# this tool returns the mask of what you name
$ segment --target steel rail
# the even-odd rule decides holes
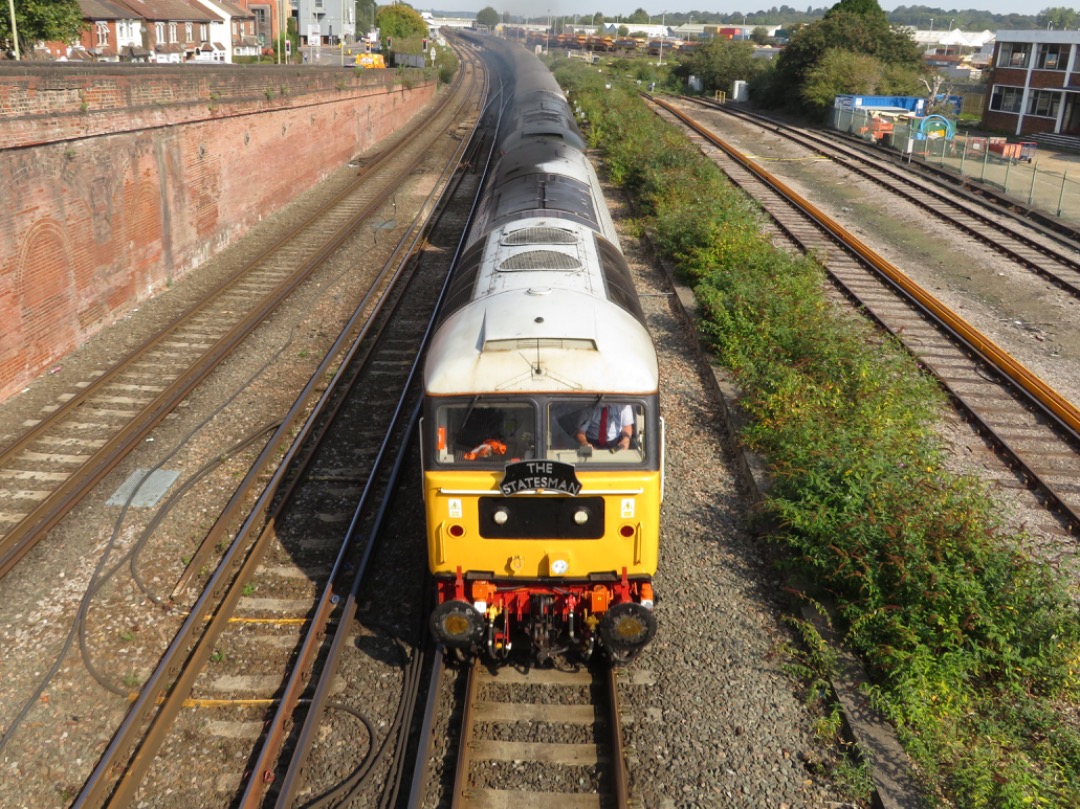
[[[340,620],[318,684],[298,736],[294,752],[282,781],[276,802],[276,806],[289,806],[300,787],[304,767],[330,696],[326,686],[336,674],[342,652],[347,627],[355,613],[358,590],[380,524],[385,515],[386,502],[380,505],[363,560],[359,565]],[[260,774],[264,782],[273,775],[273,765],[284,742],[285,726],[292,716],[284,699],[271,723],[267,737],[253,770],[254,777],[250,780],[240,805],[253,807],[258,805],[254,794],[262,791],[255,788]],[[395,420],[400,416],[408,391],[420,368],[420,363],[434,326],[434,317],[445,297],[450,277],[448,273],[437,296],[432,316],[422,336],[416,358],[411,367],[394,415]],[[346,543],[351,541],[369,493],[372,475],[361,497],[346,535]],[[465,235],[475,214],[476,203],[474,199],[463,231],[449,263],[453,267],[464,246]],[[482,111],[468,138],[464,139],[457,154],[462,158],[477,146],[476,138]],[[285,693],[293,692],[288,701],[298,704],[302,683],[289,682]],[[388,450],[389,432],[373,460],[373,466],[379,466]],[[488,74],[484,72],[479,75],[482,97],[487,96]],[[449,193],[444,191],[438,207],[446,207]],[[419,403],[411,416],[410,423],[415,423],[419,413]],[[400,453],[392,473],[396,477],[402,458]],[[489,151],[484,166],[490,166],[492,156]],[[473,71],[474,81],[477,77],[475,65]]]
[[[276,806],[290,806],[300,786],[303,769],[318,730],[324,708],[331,695],[330,690],[355,612],[360,583],[364,577],[387,504],[385,497],[380,506],[362,560],[355,570],[354,579],[341,611],[341,616],[312,699],[297,739],[294,752],[281,783]],[[269,725],[266,737],[239,805],[248,809],[254,809],[262,803],[265,786],[272,776],[296,707],[304,690],[311,684],[295,670],[288,682],[281,702]],[[409,370],[389,428],[372,463],[372,470],[346,533],[344,546],[353,545],[361,514],[365,511],[377,470],[381,468],[390,451],[390,442],[395,426],[402,417],[407,398],[418,374],[432,326],[429,322],[416,356]],[[471,147],[475,133],[475,128],[468,139],[463,139],[454,157],[458,164]],[[405,446],[398,448],[391,475],[396,479],[405,455]],[[344,561],[344,547],[331,576],[326,598],[333,598],[332,584],[337,580],[335,574]],[[409,425],[415,424],[419,416],[419,401],[409,417]],[[442,194],[436,207],[440,208],[446,204],[448,190]]]
[[[613,666],[609,666],[605,673],[608,695],[609,728],[612,750],[612,777],[617,805],[618,809],[627,809],[630,804],[630,793],[624,753],[624,742],[620,702],[618,696],[618,670]]]
[[[468,776],[472,761],[473,741],[473,729],[476,723],[472,721],[472,715],[479,693],[479,680],[478,673],[482,665],[480,658],[476,657],[468,672],[463,708],[458,739],[458,752],[454,773],[452,793],[450,797],[450,809],[465,809],[467,798],[466,792],[468,781]]]
[[[1080,441],[1080,410],[1021,363],[939,301],[892,264],[881,257],[826,214],[740,152],[673,106],[653,97],[653,102],[674,115],[700,135],[722,150],[805,213],[821,223],[841,244],[846,246],[945,326],[990,365],[999,369],[1010,381],[1044,409],[1075,439]]]
[[[277,430],[239,486],[237,493],[209,532],[216,537],[226,532],[230,517],[238,514],[246,493],[258,486],[260,478],[273,463],[273,456],[299,422],[303,424],[218,567],[143,689],[73,806],[130,805],[174,721],[242,597],[244,584],[251,578],[272,542],[277,539],[276,524],[302,476],[294,475],[285,489],[280,488],[287,475],[296,471],[294,460],[334,392],[334,383],[324,391],[312,412],[304,416],[305,405],[323,383],[324,375],[336,361],[343,340],[351,332],[374,292],[374,288],[359,306]],[[308,626],[308,639],[329,620],[330,598],[323,598]],[[109,779],[113,765],[128,756],[131,749],[137,750],[114,787]],[[252,542],[248,539],[262,515],[270,510],[271,502],[280,495],[279,504]],[[306,641],[295,667],[307,670],[314,647]],[[354,340],[352,352],[367,333],[364,328]],[[368,314],[368,322],[378,314],[377,310]],[[204,542],[202,547],[212,547],[216,542]]]
[[[1080,297],[1080,262],[1073,258],[1078,248],[1075,238],[1068,238],[1060,232],[1034,226],[1030,220],[1022,218],[983,197],[971,195],[958,199],[954,188],[950,194],[942,191],[938,181],[898,169],[876,154],[873,159],[853,145],[839,145],[811,131],[804,131],[742,111],[734,112],[730,109],[691,97],[682,97],[686,101],[713,111],[724,113],[759,126],[761,120],[767,121],[777,134],[801,146],[842,164],[846,169],[883,186],[922,207],[941,220],[1029,269],[1075,297]],[[1058,247],[1052,248],[1018,229],[1003,223],[1002,218],[1029,230],[1034,228],[1046,239],[1055,243]],[[972,225],[951,214],[945,207],[930,205],[919,199],[919,193],[972,220]],[[1024,249],[1033,251],[1057,267],[1045,266],[1024,253]]]
[[[347,223],[267,295],[164,390],[122,427],[87,461],[44,500],[0,539],[0,578],[6,575],[33,547],[52,528],[137,446],[275,309],[336,250],[351,236],[355,228],[394,193],[393,182],[376,198],[350,217]],[[249,270],[263,262],[289,241],[284,236],[264,250],[239,273],[216,289],[210,297],[190,308],[173,323],[158,332],[148,341],[0,454],[0,464],[11,460],[49,430],[55,427],[124,373],[126,368],[142,359],[216,300],[243,281]],[[308,218],[298,229],[306,229],[320,219],[320,215],[354,192],[360,182],[354,182],[333,200]],[[427,120],[442,112],[454,95],[447,92]],[[365,176],[388,161],[394,153],[388,151],[381,154]],[[425,127],[417,126],[399,145],[407,144],[419,137]]]
[[[875,155],[891,165],[902,165],[915,171],[924,178],[933,178],[935,182],[952,187],[962,193],[968,201],[982,208],[1007,216],[1018,223],[1022,223],[1039,231],[1041,235],[1066,245],[1075,244],[1080,235],[1076,228],[1037,208],[1026,205],[1018,199],[982,182],[926,160],[919,162],[904,160],[903,153],[883,151],[874,146]],[[737,117],[765,123],[783,129],[791,127],[786,122],[755,112],[686,96],[695,102]],[[847,143],[857,151],[866,153],[867,142],[849,133],[831,130],[830,134]],[[782,135],[786,135],[785,131],[778,131]]]
[[[513,723],[506,708],[516,703],[509,701],[492,703],[481,700],[481,681],[498,682],[503,671],[490,672],[478,655],[468,670],[463,704],[460,717],[456,760],[449,809],[477,809],[494,806],[512,805],[516,796],[523,806],[534,807],[546,805],[593,809],[603,806],[630,809],[634,802],[630,794],[618,691],[619,672],[614,666],[604,665],[603,671],[591,670],[589,678],[571,682],[579,688],[588,688],[592,719],[583,721],[579,712],[586,704],[561,700],[551,703],[525,698],[523,707],[531,721],[558,724],[579,723],[592,725],[596,740],[592,745],[578,741],[537,743],[522,741],[513,753],[514,759],[542,766],[583,766],[587,760],[590,766],[599,766],[609,785],[594,792],[558,792],[545,790],[470,786],[470,773],[476,759],[485,760],[504,757],[493,751],[503,744],[518,743],[476,739],[476,726],[482,723]],[[574,677],[581,675],[534,668],[511,680],[511,685],[527,688],[536,677],[543,686],[555,685],[549,677]],[[608,721],[606,752],[596,726]],[[582,756],[582,748],[595,749],[595,758]]]
[[[432,667],[426,689],[427,698],[418,736],[419,741],[415,767],[412,776],[410,790],[406,805],[407,809],[421,809],[425,798],[424,791],[429,771],[428,764],[435,736],[434,729],[439,700],[439,695],[444,667],[444,647],[439,643],[431,655]]]
[[[219,637],[242,595],[243,583],[250,578],[270,543],[276,538],[277,511],[271,515],[253,543],[243,539],[251,533],[276,496],[298,450],[323,410],[320,405],[303,420],[302,428],[248,516],[224,558],[142,691],[73,806],[101,806],[107,801],[115,805],[129,805],[151,765],[170,725],[178,713],[196,678],[212,654],[214,641]],[[221,533],[228,524],[227,516],[238,514],[244,492],[256,486],[279,446],[284,445],[287,435],[302,418],[305,404],[324,382],[325,374],[335,362],[345,336],[355,330],[355,324],[392,265],[388,264],[306,386],[221,517],[212,530]],[[139,745],[115,787],[111,787],[113,763],[128,757],[134,746]],[[402,238],[416,246],[416,224]],[[326,403],[333,392],[333,384],[319,401]],[[150,725],[140,745],[139,738],[143,725]],[[378,309],[368,314],[369,321],[378,314]],[[326,610],[322,608],[317,617],[325,618]],[[354,341],[354,346],[366,333],[366,329]],[[403,172],[403,177],[412,171],[412,165]],[[288,502],[287,493],[279,502]]]

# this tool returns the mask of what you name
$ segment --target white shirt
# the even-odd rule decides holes
[[[604,446],[615,445],[620,439],[620,433],[627,427],[633,427],[633,409],[631,405],[610,404],[595,408],[590,419],[579,427],[579,431],[584,432],[588,441],[595,442]],[[607,412],[606,435],[600,437],[600,425],[604,410]]]

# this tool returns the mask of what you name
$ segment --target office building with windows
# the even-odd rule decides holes
[[[995,49],[991,65],[983,123],[986,127],[1008,132],[1016,136],[1049,133],[1080,137],[1080,31],[1022,30],[997,32]]]

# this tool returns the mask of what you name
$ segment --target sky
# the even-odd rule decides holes
[[[698,10],[714,13],[748,13],[786,6],[798,9],[830,7],[835,4],[836,0],[808,0],[801,2],[794,0],[673,0],[543,0],[442,0],[439,5],[426,5],[423,0],[413,0],[409,3],[419,10],[475,12],[488,5],[501,13],[534,17],[543,15],[549,10],[554,15],[593,14],[598,10],[607,16],[628,15],[639,8],[659,17],[664,10],[687,13]],[[878,1],[882,9],[889,11],[899,6],[913,6],[922,5],[934,8],[967,10],[976,9],[998,14],[1015,14],[1033,15],[1046,8],[1057,7],[1070,7],[1071,3],[1060,0],[1040,0],[1034,3],[1017,0],[974,0],[959,4],[934,2],[930,0],[907,0],[903,2]]]

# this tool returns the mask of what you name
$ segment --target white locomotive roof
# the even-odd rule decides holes
[[[449,316],[440,326],[429,348],[425,370],[425,389],[429,395],[470,394],[480,392],[601,392],[648,394],[658,391],[658,366],[652,338],[643,324],[630,312],[608,299],[594,232],[587,226],[556,218],[541,217],[519,220],[489,233],[470,302]]]
[[[658,391],[658,367],[652,339],[641,323],[624,309],[584,291],[546,287],[517,288],[477,299],[450,316],[441,326],[430,344],[425,369],[425,391],[430,395],[517,392],[604,392],[646,395]]]

